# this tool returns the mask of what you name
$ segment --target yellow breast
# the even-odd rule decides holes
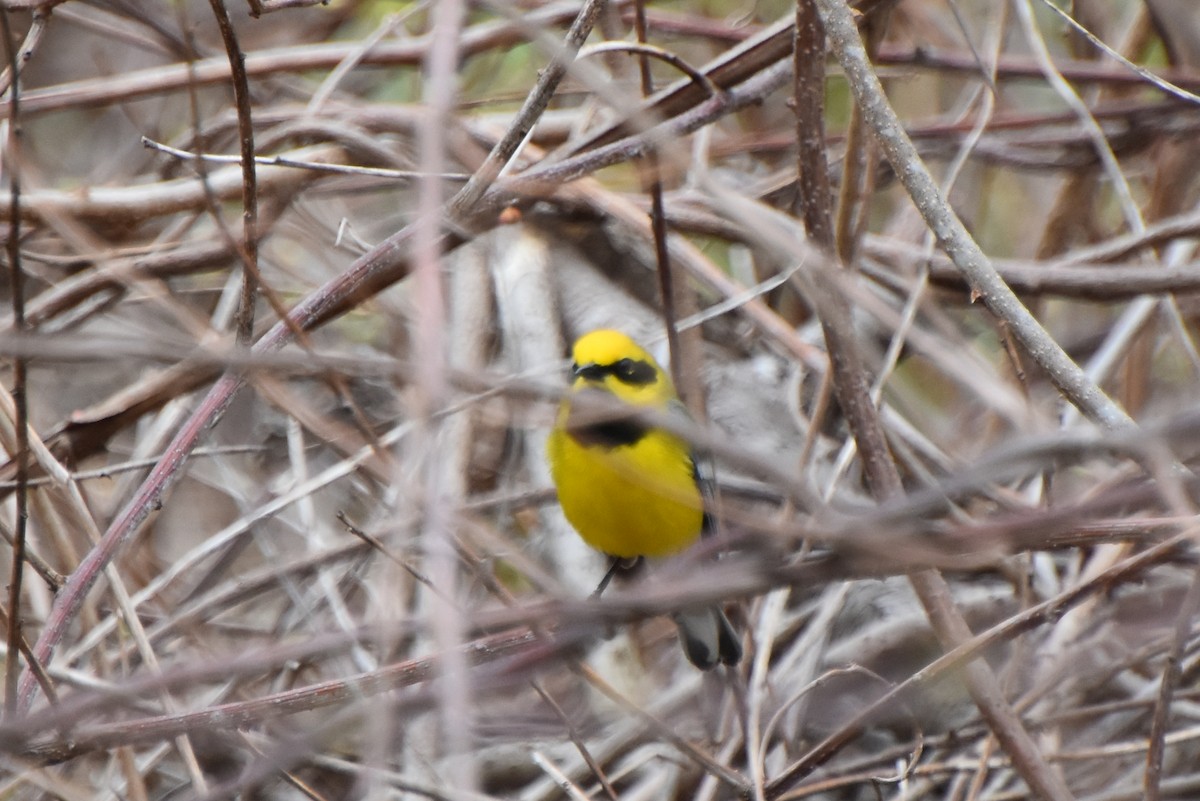
[[[667,556],[683,550],[695,542],[702,528],[703,506],[687,444],[667,432],[651,430],[633,444],[608,447],[601,445],[583,445],[561,426],[552,432],[548,446],[551,469],[565,516],[587,543],[602,552],[622,558]]]

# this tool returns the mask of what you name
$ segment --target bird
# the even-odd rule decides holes
[[[685,551],[712,527],[704,502],[710,484],[701,477],[695,453],[686,439],[634,418],[601,419],[580,409],[586,396],[614,398],[633,407],[687,416],[669,375],[644,348],[623,332],[600,328],[580,336],[572,346],[571,385],[561,404],[546,446],[550,470],[565,517],[586,543],[610,557],[610,568],[594,594],[599,595],[615,572],[638,565],[642,560],[668,557]],[[682,611],[675,616],[683,649],[690,663],[703,670],[739,663],[742,653],[741,640],[723,611],[717,607]]]

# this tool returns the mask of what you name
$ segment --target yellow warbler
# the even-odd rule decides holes
[[[549,462],[564,514],[586,543],[612,557],[614,570],[623,561],[674,555],[691,546],[707,527],[708,519],[704,509],[704,487],[689,443],[672,433],[633,419],[582,421],[573,412],[572,400],[586,393],[606,393],[630,405],[686,415],[669,376],[645,350],[625,334],[611,330],[595,330],[579,338],[573,346],[572,389],[562,405],[548,443]],[[686,655],[695,666],[707,670],[719,663],[736,664],[742,656],[740,640],[722,611],[716,607],[678,613],[676,619]]]

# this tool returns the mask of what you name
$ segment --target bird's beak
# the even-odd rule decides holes
[[[572,375],[574,380],[582,379],[591,385],[598,385],[603,383],[604,379],[603,372],[598,370],[596,363],[586,363],[572,365]]]

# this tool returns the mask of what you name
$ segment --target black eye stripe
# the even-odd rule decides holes
[[[622,359],[613,366],[614,375],[624,383],[636,385],[648,385],[657,381],[657,371],[652,365],[645,361],[640,360]]]
[[[602,381],[607,373],[607,369],[601,365],[593,364],[581,365],[575,364],[572,369],[573,375],[577,377],[581,377],[591,381]]]
[[[592,381],[602,381],[605,376],[611,375],[623,383],[636,386],[643,386],[655,383],[658,379],[658,374],[653,365],[646,361],[625,358],[611,364],[599,364],[573,365],[573,375]]]

